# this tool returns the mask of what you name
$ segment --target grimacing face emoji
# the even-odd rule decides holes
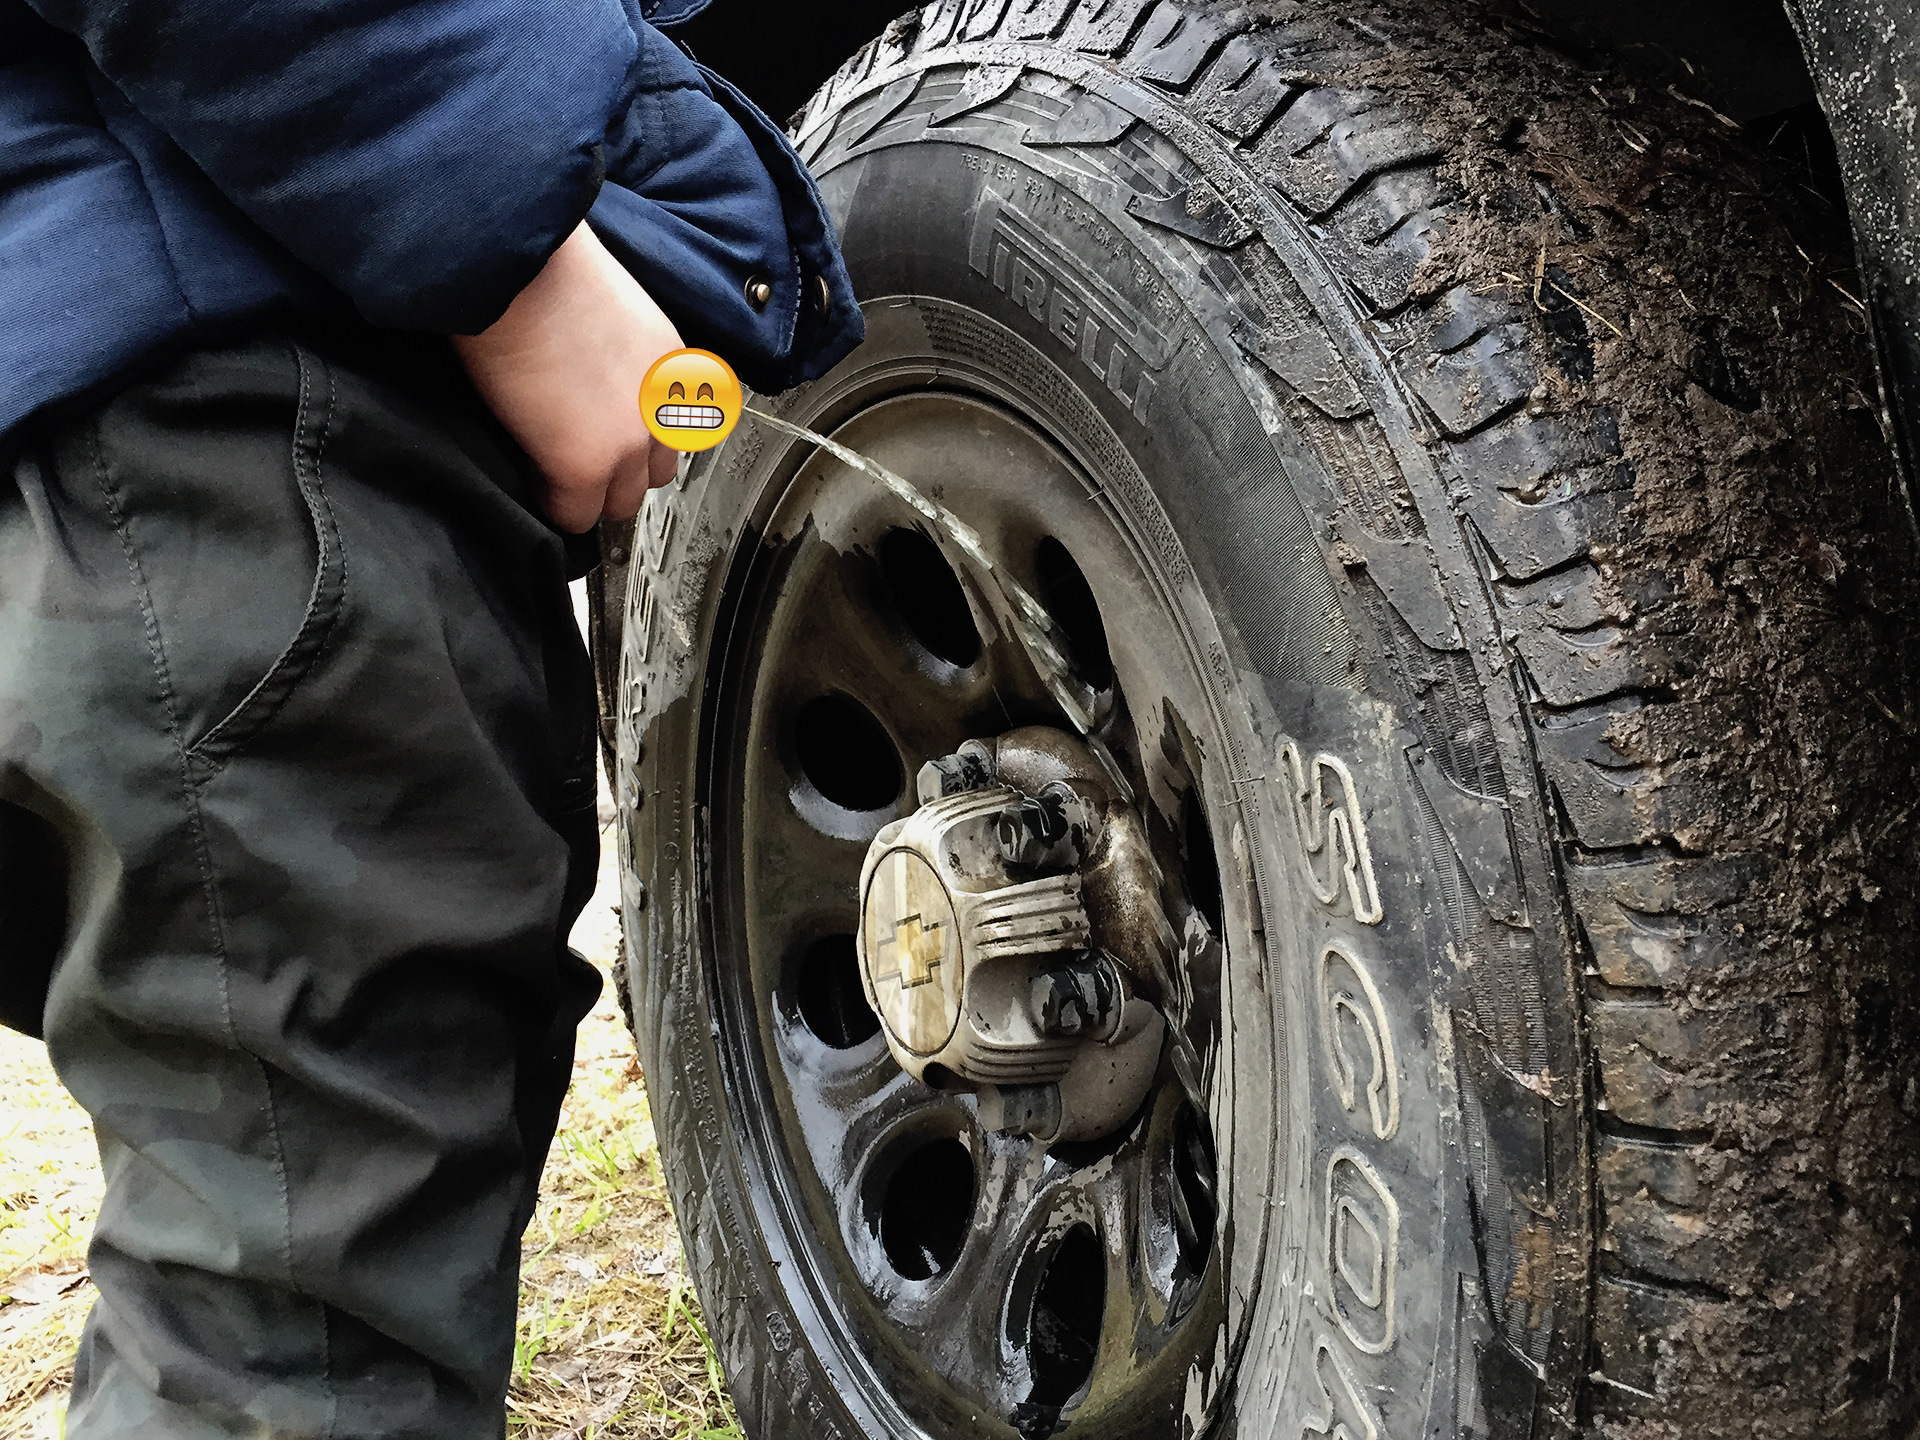
[[[654,437],[667,446],[685,452],[703,451],[723,441],[741,417],[743,389],[727,362],[708,351],[690,348],[667,353],[654,363],[642,382],[639,401],[644,421]]]

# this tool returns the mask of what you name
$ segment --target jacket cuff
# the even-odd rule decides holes
[[[751,378],[742,370],[744,380],[762,393],[776,393],[819,377],[859,345],[865,336],[864,320],[830,215],[806,166],[783,130],[722,76],[699,66],[715,97],[749,139],[779,197],[787,239],[799,266],[802,301],[789,350]]]
[[[804,166],[782,132],[723,79],[694,65],[677,47],[643,23],[628,102],[608,132],[608,177],[587,217],[597,236],[649,292],[688,342],[724,356],[748,386],[770,394],[819,375],[859,342],[865,330],[826,212]]]

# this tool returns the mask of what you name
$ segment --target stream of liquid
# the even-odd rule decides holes
[[[882,464],[830,438],[748,405],[744,413],[778,430],[814,444],[843,463],[870,476],[937,528],[969,561],[979,583],[1001,601],[1014,633],[1043,683],[1105,769],[1123,803],[1133,804],[1134,792],[1104,742],[1094,731],[1094,718],[1079,698],[1076,688],[1092,695],[1093,689],[1075,676],[1065,655],[1065,633],[1037,598],[985,552],[977,531],[903,477]]]

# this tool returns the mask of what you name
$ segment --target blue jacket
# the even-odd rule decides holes
[[[493,321],[584,216],[692,343],[722,353],[754,389],[775,392],[821,373],[861,339],[861,321],[828,218],[804,167],[776,126],[722,80],[695,65],[645,18],[636,0],[0,0],[0,438],[32,411],[104,384],[160,351],[289,315],[359,316],[379,327],[452,334],[477,332]],[[687,17],[705,0],[643,0],[662,25]],[[771,282],[772,300],[756,308],[746,290],[757,277]]]

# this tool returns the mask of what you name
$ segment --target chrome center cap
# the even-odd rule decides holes
[[[877,1011],[892,1038],[916,1056],[934,1056],[947,1046],[960,1022],[965,960],[958,920],[950,894],[931,864],[913,849],[897,848],[885,851],[872,866],[863,900],[863,944],[869,963]]]
[[[894,1058],[909,1073],[939,1088],[973,1088],[987,1127],[1017,1131],[1043,1140],[1086,1139],[1109,1133],[1135,1111],[1151,1082],[1166,1027],[1157,1007],[1132,993],[1133,968],[1166,925],[1141,925],[1154,875],[1138,817],[1110,799],[1094,756],[1073,737],[1035,727],[969,746],[922,769],[919,809],[879,830],[862,867],[857,952],[862,983]],[[1123,897],[1098,905],[1108,923],[1098,927],[1087,906],[1087,875],[1099,894]],[[1164,954],[1153,953],[1153,969],[1164,969]]]

